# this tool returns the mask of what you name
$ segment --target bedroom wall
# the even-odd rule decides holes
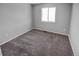
[[[75,56],[79,56],[79,3],[75,3],[74,5],[73,3],[72,14],[71,22],[70,31],[70,37],[69,35],[71,45]]]
[[[69,34],[69,29],[71,17],[72,5],[73,4],[61,3],[52,3],[50,4],[39,4],[33,5],[33,12],[32,10],[33,14],[33,26],[34,24],[33,28],[36,29],[45,30],[50,32],[54,32],[64,34],[66,35]],[[41,22],[41,8],[43,8],[44,7],[56,7],[56,19],[55,17],[56,22],[54,23],[50,22],[52,23],[45,22]]]
[[[29,4],[15,3],[0,3],[0,45],[18,36],[32,29],[31,27],[32,21],[31,23],[32,19],[31,14],[32,16],[31,11],[32,13],[31,5]]]

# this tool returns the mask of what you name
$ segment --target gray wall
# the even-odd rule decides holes
[[[31,7],[29,4],[9,4],[5,3],[7,4],[0,4],[0,44],[1,44],[10,40],[30,30],[31,30],[31,17],[32,19],[31,14],[31,10],[32,12]]]
[[[56,4],[52,3],[54,4],[43,4],[33,5],[33,25],[35,26],[32,26],[36,29],[47,30],[45,31],[55,32],[63,34],[68,34],[69,32],[69,25],[71,17],[72,4],[56,3],[58,4],[54,3]],[[46,23],[48,22],[44,23],[46,22],[41,22],[41,8],[43,7],[56,7],[56,22],[54,23]]]
[[[77,55],[79,56],[79,4],[75,3],[77,4],[73,4],[72,15],[71,23],[70,32],[70,36],[69,36],[71,44],[74,54],[74,55],[78,56]]]

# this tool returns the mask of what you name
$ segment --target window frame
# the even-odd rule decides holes
[[[56,21],[56,17],[55,19],[56,15],[56,7],[43,7],[41,10],[41,16],[42,14],[41,21],[44,22],[51,22],[55,23]],[[52,16],[48,16],[51,15],[49,13],[50,11],[49,10],[50,8],[54,8],[55,9],[54,12],[55,10],[54,15],[54,19],[51,21],[48,19]],[[48,9],[47,14],[47,21],[44,21],[43,16],[42,12],[43,14],[43,9],[46,8]]]

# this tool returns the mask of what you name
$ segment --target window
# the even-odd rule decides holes
[[[55,19],[56,7],[52,7],[50,8],[42,8],[42,21],[45,22],[55,22]]]

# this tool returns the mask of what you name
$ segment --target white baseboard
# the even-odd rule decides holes
[[[74,50],[72,46],[72,42],[70,37],[70,33],[68,36],[71,47],[74,55],[75,55]]]
[[[25,33],[32,30],[32,29],[28,30],[27,31],[17,35],[4,42],[0,44],[0,47],[3,43],[4,44],[17,37],[24,34]],[[51,33],[55,33],[68,36],[70,35],[62,33],[57,32],[53,32]],[[40,30],[42,29],[38,29],[36,30]],[[47,30],[43,30],[41,31],[45,31]],[[50,32],[49,30],[48,32]]]
[[[0,49],[0,56],[2,56],[1,46]]]
[[[56,32],[52,32],[55,33],[62,35],[68,36],[68,34],[64,33]]]
[[[31,29],[27,30],[27,31],[17,35],[11,38],[4,42],[0,44],[0,46],[8,42],[21,35],[22,35],[27,32],[31,31],[33,29]]]
[[[41,29],[35,28],[38,30],[45,31],[53,33],[56,33],[62,35],[68,36],[69,34],[57,32],[49,31]]]

